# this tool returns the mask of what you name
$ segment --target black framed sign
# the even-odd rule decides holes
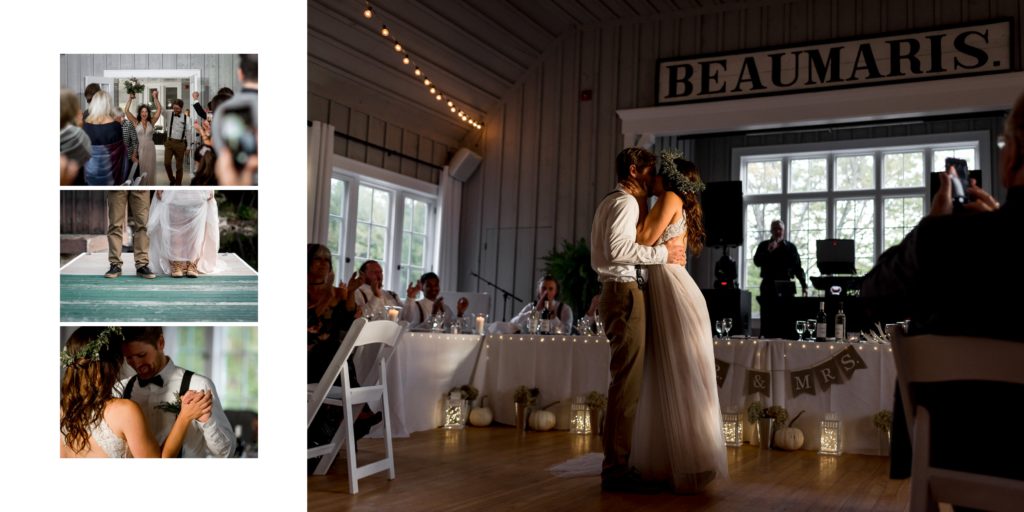
[[[657,104],[664,105],[876,85],[1011,71],[1011,20],[998,20],[983,23],[861,38],[830,41],[749,52],[729,53],[659,60],[657,76]]]

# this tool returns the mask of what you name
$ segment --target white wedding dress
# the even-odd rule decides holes
[[[728,471],[718,396],[710,318],[702,292],[682,265],[654,265],[648,267],[648,314],[651,320],[647,334],[642,388],[634,427],[630,464],[638,469],[643,479],[670,482],[675,492],[686,493],[701,492],[713,478],[727,478]],[[669,225],[658,241],[659,245],[674,237],[686,234],[685,213],[679,222]]]
[[[154,195],[147,226],[150,243],[149,251],[151,263],[155,263],[157,271],[166,274],[171,272],[170,261],[190,261],[195,262],[200,273],[207,274],[221,271],[226,265],[218,259],[219,241],[219,222],[218,209],[212,190],[163,190],[161,199]]]
[[[105,454],[107,458],[130,458],[131,454],[129,453],[126,441],[115,435],[105,420],[101,417],[97,423],[90,428],[90,436]],[[62,435],[62,442],[65,440]]]

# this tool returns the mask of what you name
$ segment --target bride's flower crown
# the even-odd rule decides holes
[[[681,195],[700,192],[705,189],[705,184],[698,178],[691,180],[685,177],[676,167],[675,160],[683,157],[683,153],[678,151],[669,149],[661,151],[660,157],[662,162],[658,172],[663,176],[666,188]]]
[[[68,351],[66,346],[61,352],[61,364],[62,368],[78,364],[78,361],[84,360],[89,361],[99,361],[101,352],[111,344],[110,335],[122,336],[121,329],[119,326],[111,326],[100,332],[101,333],[83,347],[73,354]]]

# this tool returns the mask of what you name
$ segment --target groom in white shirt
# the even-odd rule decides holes
[[[150,431],[161,446],[168,436],[177,416],[175,409],[180,410],[180,401],[177,395],[183,396],[187,390],[211,391],[213,395],[213,410],[208,416],[192,421],[186,434],[180,457],[193,458],[214,457],[229,458],[234,451],[235,439],[231,425],[223,410],[213,384],[207,377],[176,366],[170,358],[164,354],[164,339],[161,327],[127,327],[123,329],[124,341],[122,349],[126,361],[137,374],[120,382],[121,397],[135,401],[140,406]]]
[[[666,264],[685,264],[685,242],[680,238],[669,240],[664,246],[652,247],[636,243],[638,221],[654,186],[656,156],[643,148],[626,148],[616,158],[617,187],[599,203],[593,222],[591,237],[591,264],[603,285],[598,309],[611,347],[611,377],[604,431],[602,438],[605,456],[602,467],[602,489],[607,491],[652,494],[660,491],[656,484],[642,480],[638,472],[628,467],[633,429],[642,382],[645,338],[648,322],[642,281],[644,270],[636,265]]]

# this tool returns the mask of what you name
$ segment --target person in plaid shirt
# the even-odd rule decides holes
[[[138,164],[138,148],[139,142],[136,130],[132,124],[125,118],[124,111],[119,107],[115,109],[115,121],[121,123],[125,144],[128,150],[128,154],[133,164]]]

